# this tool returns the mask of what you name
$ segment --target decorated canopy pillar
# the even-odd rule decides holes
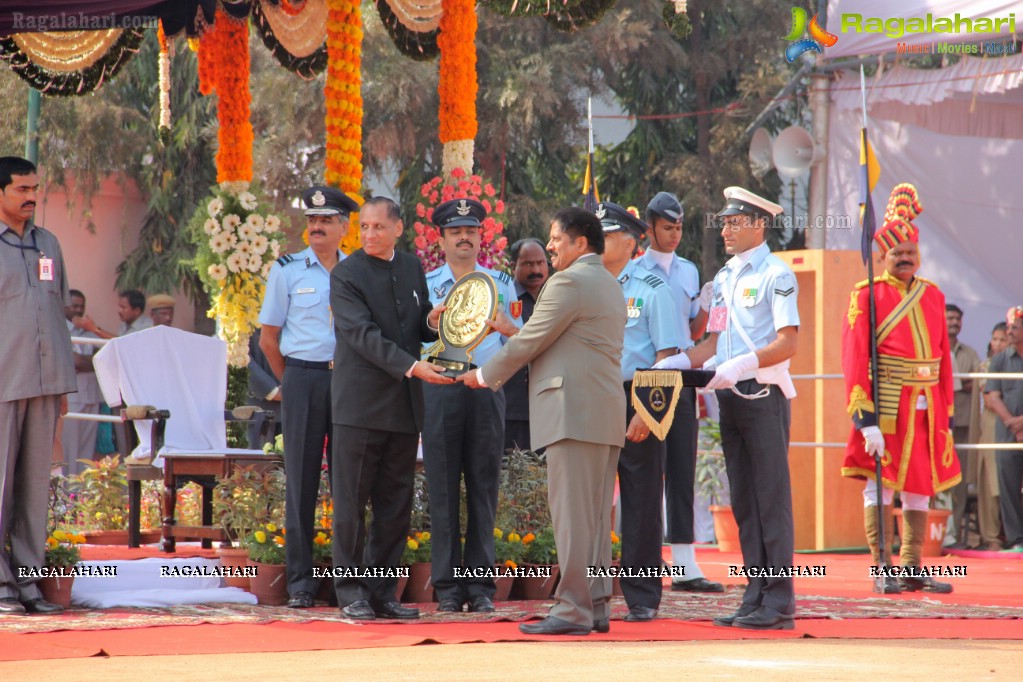
[[[452,172],[458,167],[470,175],[473,168],[474,139],[478,129],[476,113],[476,97],[478,88],[476,68],[477,59],[475,41],[478,23],[475,8],[475,0],[443,0],[437,42],[440,49],[439,88],[439,138],[443,145],[442,170],[443,176],[450,181],[453,177]]]

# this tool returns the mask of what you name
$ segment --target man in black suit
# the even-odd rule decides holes
[[[330,300],[335,327],[336,346],[331,390],[333,422],[332,480],[333,506],[333,564],[346,574],[335,578],[335,587],[343,615],[353,619],[418,618],[418,609],[402,607],[396,599],[394,570],[386,578],[351,575],[371,567],[397,569],[409,529],[415,464],[424,410],[421,380],[431,383],[453,383],[440,366],[418,360],[422,342],[435,340],[443,306],[431,306],[423,268],[414,256],[394,250],[403,229],[398,206],[388,198],[373,197],[360,210],[359,228],[363,247],[338,264],[331,274]],[[365,517],[367,502],[372,502],[372,523],[366,544]]]

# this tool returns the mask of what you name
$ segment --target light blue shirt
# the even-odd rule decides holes
[[[521,315],[514,318],[509,311],[509,304],[518,301],[510,275],[480,266],[477,262],[475,272],[485,273],[495,280],[498,296],[498,310],[504,312],[518,328],[522,327]],[[444,265],[426,274],[426,281],[431,302],[435,307],[442,304],[456,281],[449,264]],[[481,367],[501,348],[506,338],[496,333],[489,333],[472,352],[472,364]],[[432,345],[424,343],[424,351]]]
[[[694,263],[675,254],[671,254],[672,258],[669,271],[665,271],[660,262],[651,255],[649,248],[643,255],[635,260],[640,266],[656,275],[667,283],[678,311],[683,322],[678,323],[688,332],[688,321],[694,319],[700,312],[699,299],[700,289],[698,269]],[[684,332],[680,348],[687,350],[695,345],[690,334]]]
[[[636,261],[629,261],[617,277],[627,304],[627,316],[621,365],[623,381],[631,380],[637,368],[651,368],[655,362],[657,351],[678,348],[681,338],[674,300],[668,286],[661,278],[638,265]]]
[[[311,247],[294,254],[282,256],[272,265],[267,282],[265,295],[259,318],[260,324],[281,327],[280,350],[283,356],[314,362],[329,361],[333,359],[335,344],[333,321],[329,304],[330,273],[319,261]],[[338,251],[339,262],[346,257],[342,251]]]
[[[717,364],[752,351],[733,327],[732,314],[757,349],[763,348],[777,337],[777,330],[790,326],[799,326],[799,318],[797,306],[798,288],[796,277],[787,264],[771,253],[765,242],[752,250],[748,259],[744,262],[737,256],[733,256],[717,274],[714,279],[714,290],[708,327],[709,332],[720,332],[717,341],[716,356]]]

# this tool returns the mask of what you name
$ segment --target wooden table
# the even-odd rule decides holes
[[[282,465],[282,456],[278,454],[252,454],[234,453],[212,454],[175,454],[163,454],[164,464],[164,507],[162,551],[170,553],[175,551],[176,539],[200,539],[204,548],[212,548],[212,540],[219,540],[222,547],[231,547],[231,541],[223,528],[213,523],[212,502],[212,491],[219,478],[227,478],[239,467],[258,465],[262,471]],[[177,525],[175,515],[177,487],[188,482],[198,482],[202,488],[202,526],[187,526]]]

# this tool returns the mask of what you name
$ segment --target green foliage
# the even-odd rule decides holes
[[[505,534],[500,528],[495,528],[494,535],[496,564],[501,565],[505,565],[509,562],[516,565],[522,563],[527,547],[522,544],[520,536],[512,530]]]
[[[432,545],[431,536],[430,532],[426,531],[419,531],[408,537],[401,556],[400,562],[402,566],[410,566],[415,563],[421,563],[430,562]]]
[[[126,466],[121,462],[119,454],[97,460],[78,460],[87,466],[82,472],[72,477],[70,484],[78,505],[81,521],[85,528],[104,530],[124,530],[127,526],[127,487]]]
[[[545,457],[530,450],[513,449],[507,453],[502,467],[495,524],[498,528],[510,531],[545,527],[551,524],[550,512],[547,497],[547,475]]]
[[[721,448],[720,426],[718,422],[708,419],[700,426],[696,467],[695,485],[700,495],[709,500],[711,504],[718,504],[727,482],[724,458]]]
[[[85,542],[84,536],[56,528],[47,539],[44,554],[45,565],[51,567],[72,567],[81,561],[81,555],[78,545]]]
[[[283,524],[285,491],[284,472],[280,466],[267,470],[255,465],[237,467],[229,477],[220,479],[214,489],[212,501],[214,518],[233,541],[245,540],[256,530],[268,524]]]

